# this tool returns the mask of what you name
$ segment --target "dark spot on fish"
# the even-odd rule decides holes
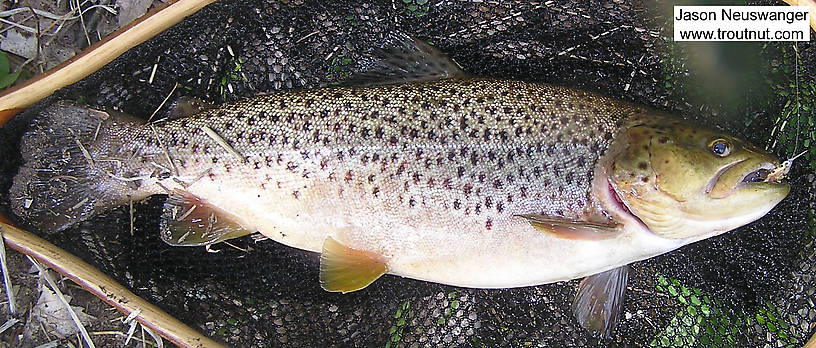
[[[646,170],[648,168],[648,164],[645,162],[639,162],[638,164],[638,168],[642,170]]]
[[[492,219],[487,219],[485,226],[487,230],[491,230],[492,229],[492,225],[493,225]]]
[[[298,192],[297,190],[292,193],[293,197],[297,200],[299,200],[300,195],[299,190]]]
[[[472,190],[472,187],[474,187],[470,184],[465,184],[463,187],[463,191],[466,196],[469,196]]]
[[[649,178],[647,177],[643,177],[642,176],[641,181],[645,183],[649,182]]]
[[[416,201],[413,197],[409,199],[409,205],[410,207],[414,207],[416,205]]]
[[[353,180],[353,175],[352,171],[348,170],[345,176],[345,182],[349,183],[350,182]]]
[[[662,144],[663,144],[667,143],[669,139],[666,137],[661,137],[657,140]]]
[[[567,125],[569,123],[569,119],[565,116],[561,116],[559,120],[562,125]]]
[[[459,210],[461,207],[461,203],[457,198],[453,203],[453,207],[455,210]]]

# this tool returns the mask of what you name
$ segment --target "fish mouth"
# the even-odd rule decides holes
[[[773,179],[769,180],[769,176],[772,172],[772,171],[778,167],[770,163],[766,162],[761,164],[755,169],[745,174],[740,182],[740,185],[755,183],[766,182],[775,183],[779,183],[781,179]]]
[[[743,159],[731,163],[719,169],[706,185],[704,193],[712,198],[717,199],[723,198],[743,189],[754,189],[759,185],[766,185],[768,188],[784,184],[781,182],[783,175],[774,175],[780,166],[768,161],[749,161],[749,159]]]

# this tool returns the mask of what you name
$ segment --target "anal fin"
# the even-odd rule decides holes
[[[616,236],[620,233],[619,225],[615,224],[606,224],[581,221],[563,220],[555,219],[539,215],[526,214],[517,216],[525,219],[531,223],[536,229],[542,232],[554,235],[560,238],[574,240],[602,240],[612,238]]]
[[[161,237],[166,243],[176,246],[198,246],[211,244],[230,239],[244,236],[253,233],[236,222],[237,218],[213,205],[205,200],[185,191],[175,190],[168,198],[165,204],[160,226]]]
[[[617,323],[622,310],[629,273],[629,266],[623,266],[587,277],[580,282],[577,293],[572,305],[573,314],[580,325],[594,334],[609,338],[611,331]]]
[[[388,271],[387,266],[383,257],[375,253],[350,248],[330,237],[324,241],[322,253],[320,257],[320,269],[319,276],[321,286],[327,291],[345,293],[363,289]]]

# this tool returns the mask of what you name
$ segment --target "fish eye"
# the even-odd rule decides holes
[[[712,142],[709,146],[710,150],[717,156],[724,157],[730,154],[731,147],[730,143],[723,139],[717,139]]]

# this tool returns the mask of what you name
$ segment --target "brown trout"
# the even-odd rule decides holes
[[[384,273],[464,287],[497,288],[528,286],[591,276],[582,282],[573,308],[583,326],[604,333],[616,319],[628,276],[624,266],[726,232],[762,217],[789,193],[789,185],[767,176],[781,165],[776,157],[742,140],[644,107],[581,91],[539,83],[464,77],[452,62],[422,46],[393,60],[408,59],[416,71],[401,83],[323,88],[260,96],[179,118],[149,124],[121,113],[106,113],[60,101],[42,111],[21,143],[25,163],[15,178],[11,192],[13,212],[46,232],[58,231],[115,206],[157,194],[169,194],[161,224],[161,237],[171,245],[204,245],[256,232],[289,246],[321,253],[320,282],[326,290],[346,292],[364,288]]]

